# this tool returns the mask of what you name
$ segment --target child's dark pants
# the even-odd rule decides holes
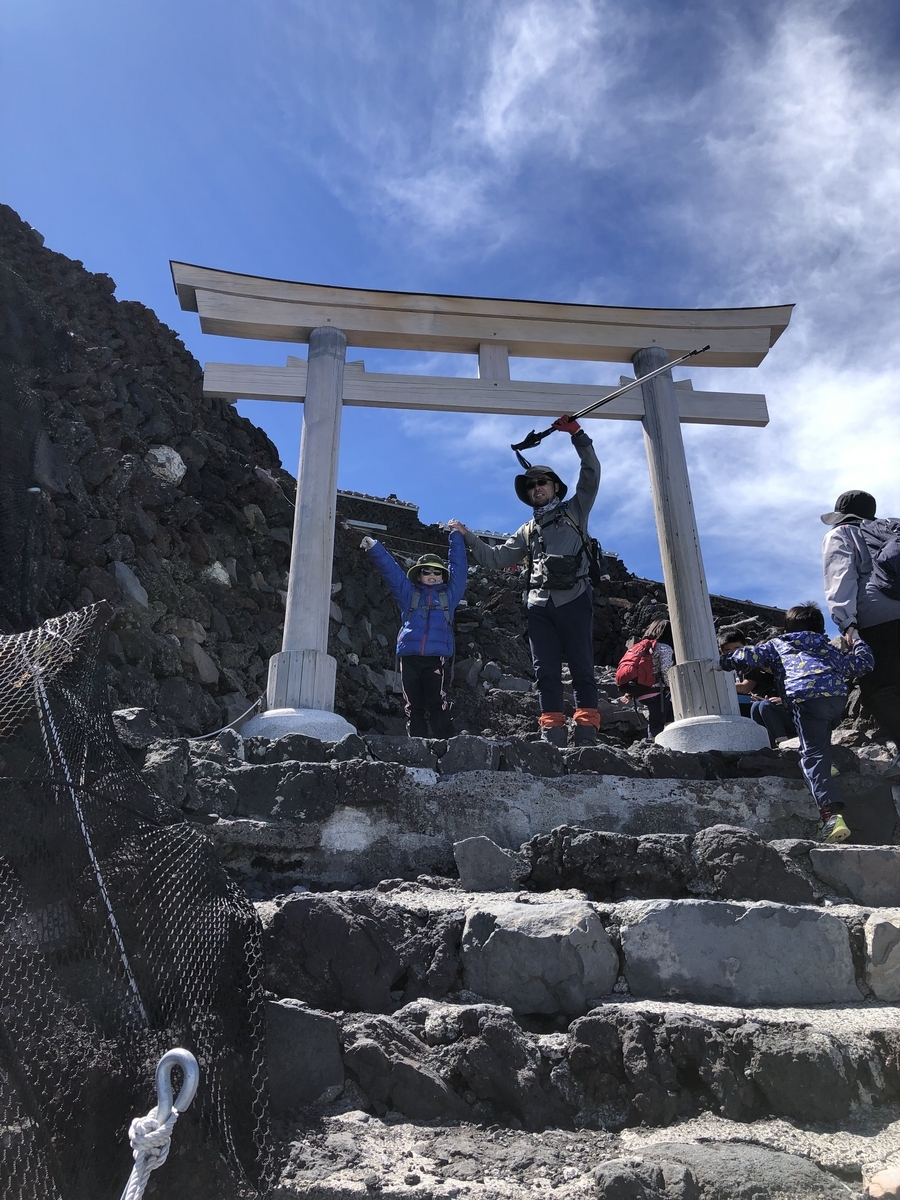
[[[399,658],[401,680],[406,704],[409,736],[446,738],[454,735],[445,688],[449,660],[438,656],[407,655]]]
[[[827,809],[834,814],[845,808],[839,788],[831,775],[832,756],[831,743],[831,732],[840,720],[846,704],[846,697],[811,697],[803,700],[792,700],[791,707],[800,742],[800,763],[803,774],[819,810]]]
[[[541,712],[563,712],[562,664],[565,660],[569,665],[576,707],[586,709],[597,709],[598,691],[594,676],[593,647],[593,608],[592,593],[588,592],[557,608],[551,599],[543,606],[530,606],[527,611],[528,632],[541,708]]]

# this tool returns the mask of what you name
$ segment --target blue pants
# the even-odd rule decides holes
[[[779,738],[793,738],[796,734],[790,708],[783,704],[774,703],[769,698],[752,702],[751,711],[751,717],[757,723],[765,727],[769,735],[770,745],[774,748]]]
[[[818,808],[837,812],[843,810],[844,804],[839,788],[831,775],[832,756],[831,745],[831,732],[840,720],[846,704],[846,697],[810,697],[806,699],[791,701],[791,708],[800,741],[800,763],[803,774]]]
[[[530,606],[527,611],[529,640],[542,712],[564,712],[562,676],[562,662],[568,662],[574,692],[576,707],[597,709],[598,691],[594,676],[593,645],[593,597],[589,590],[582,595],[560,607],[556,607],[550,598],[545,606]]]

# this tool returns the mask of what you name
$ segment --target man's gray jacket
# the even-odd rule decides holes
[[[823,543],[824,588],[830,615],[843,634],[850,626],[864,629],[900,618],[900,601],[892,599],[876,588],[872,579],[872,560],[857,519],[852,518],[828,530]]]
[[[476,562],[485,567],[501,568],[521,562],[530,555],[531,565],[527,601],[528,606],[544,606],[550,598],[558,608],[589,590],[588,573],[589,564],[581,536],[571,522],[561,515],[562,508],[558,505],[541,515],[540,539],[528,520],[501,546],[491,547],[470,531],[463,536]],[[564,502],[567,512],[586,538],[589,515],[598,491],[600,476],[600,465],[589,436],[582,430],[572,436],[572,443],[582,462],[574,496]],[[542,539],[547,555],[582,555],[580,577],[573,588],[561,590],[547,588]]]

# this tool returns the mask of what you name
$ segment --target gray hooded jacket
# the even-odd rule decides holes
[[[863,629],[900,618],[900,601],[893,600],[875,587],[871,579],[872,563],[869,551],[859,527],[858,518],[852,518],[828,530],[823,545],[824,587],[830,615],[843,634],[851,625]]]
[[[503,545],[491,547],[470,531],[463,536],[476,562],[485,567],[500,568],[517,564],[531,555],[532,564],[527,601],[528,607],[543,606],[552,598],[554,605],[559,607],[577,598],[589,589],[587,554],[582,554],[582,571],[585,577],[578,580],[573,588],[561,590],[547,588],[539,539],[531,533],[531,521],[524,523]],[[582,430],[572,436],[572,443],[582,463],[574,496],[567,503],[567,513],[586,537],[589,515],[599,488],[600,466],[590,437]],[[541,532],[547,555],[575,555],[582,551],[582,539],[569,520],[561,518],[558,507],[542,516]]]

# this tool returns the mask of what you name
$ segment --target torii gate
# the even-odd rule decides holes
[[[613,392],[613,387],[512,381],[508,356],[634,363],[636,388],[596,413],[598,419],[642,420],[677,665],[670,676],[676,721],[656,740],[677,749],[752,749],[768,744],[764,729],[740,717],[732,676],[717,671],[718,652],[679,423],[763,426],[769,423],[765,396],[694,391],[690,380],[674,384],[669,371],[638,387],[639,377],[692,349],[709,344],[702,366],[757,366],[789,323],[793,305],[730,309],[643,309],[376,291],[268,279],[172,262],[173,281],[183,310],[199,312],[201,330],[209,334],[309,344],[308,360],[289,357],[284,368],[207,362],[203,393],[221,398],[304,402],[295,518],[282,651],[270,659],[266,713],[253,719],[253,732],[276,736],[293,729],[337,737],[353,727],[333,713],[336,663],[327,653],[339,438],[343,405],[490,413],[552,418],[581,409]],[[347,346],[478,354],[479,379],[369,373],[362,363],[346,363]]]

